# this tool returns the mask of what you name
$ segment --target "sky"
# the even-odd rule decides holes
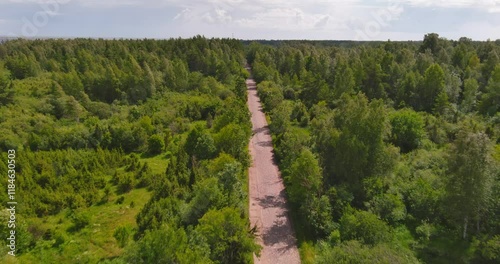
[[[426,33],[437,33],[442,37],[449,39],[467,37],[475,40],[500,39],[500,0],[343,0],[210,0],[59,0],[0,0],[0,36],[17,37],[60,37],[67,38],[80,37],[103,38],[184,38],[200,35],[207,37],[216,37],[246,39],[295,39],[332,40],[421,40]]]

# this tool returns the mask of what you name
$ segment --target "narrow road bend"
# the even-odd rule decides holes
[[[246,81],[248,92],[248,106],[252,115],[251,119],[253,135],[250,142],[250,152],[252,159],[252,164],[249,170],[249,211],[251,226],[257,226],[259,243],[263,247],[261,253],[260,257],[254,256],[254,263],[291,264],[300,263],[300,259],[295,236],[288,214],[288,209],[283,181],[278,168],[273,159],[273,146],[269,128],[257,93],[255,81],[251,78]],[[247,66],[247,70],[252,70]]]

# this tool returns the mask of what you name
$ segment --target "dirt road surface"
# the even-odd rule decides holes
[[[254,256],[254,263],[291,264],[300,263],[300,259],[296,243],[296,239],[288,214],[288,209],[283,182],[278,168],[273,161],[273,148],[272,141],[265,116],[262,110],[260,100],[257,94],[255,81],[252,79],[247,79],[248,97],[248,105],[252,115],[253,135],[250,144],[250,153],[252,157],[252,165],[249,170],[249,177],[250,209],[249,213],[252,226],[257,226],[259,243],[263,246],[260,257]]]

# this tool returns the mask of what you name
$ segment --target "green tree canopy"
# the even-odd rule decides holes
[[[492,188],[493,175],[492,144],[489,138],[485,133],[480,131],[472,121],[465,121],[461,126],[456,139],[450,150],[449,163],[449,177],[447,180],[447,191],[448,195],[447,200],[451,209],[450,213],[454,220],[463,224],[463,238],[465,238],[470,231],[468,228],[469,221],[477,223],[481,221],[484,214],[488,207],[488,200],[491,194]]]
[[[425,72],[423,78],[420,90],[418,91],[419,95],[420,106],[419,110],[423,110],[428,112],[432,111],[437,100],[439,95],[444,92],[445,84],[445,77],[443,69],[441,68],[439,64],[432,64]]]
[[[242,219],[239,212],[235,209],[231,208],[224,208],[221,210],[211,210],[204,215],[199,221],[199,225],[196,227],[196,231],[200,233],[206,239],[207,243],[210,247],[210,256],[212,260],[217,260],[223,263],[248,263],[252,261],[253,253],[259,254],[261,248],[254,242],[254,237],[249,231],[248,219]]]
[[[297,158],[292,164],[289,170],[289,176],[286,178],[289,184],[288,189],[288,194],[292,202],[299,204],[312,197],[319,196],[321,189],[322,172],[317,160],[310,150],[303,148]]]
[[[164,137],[158,134],[154,134],[156,135],[152,135],[148,140],[148,152],[152,154],[160,154],[163,150],[165,147]]]
[[[421,145],[421,143],[425,136],[425,132],[424,127],[425,124],[423,118],[416,112],[410,109],[403,109],[393,113],[390,118],[391,128],[392,126],[391,141],[402,150],[400,152],[406,153],[415,149]]]

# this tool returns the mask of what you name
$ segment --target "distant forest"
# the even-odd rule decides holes
[[[35,40],[10,40],[0,44],[0,151],[5,154],[10,149],[16,149],[18,219],[17,258],[7,256],[7,247],[0,247],[0,263],[251,263],[260,249],[255,240],[255,230],[248,221],[248,142],[252,134],[245,81],[250,76],[243,66],[250,63],[264,109],[269,118],[276,158],[282,172],[303,263],[499,263],[500,256],[500,41],[477,42],[464,37],[456,41],[429,34],[417,42],[289,41],[241,41],[233,39],[209,39],[199,36],[189,39],[149,40],[57,39]],[[0,175],[7,175],[7,157],[0,158]],[[5,209],[0,215],[0,222],[6,223],[9,216]],[[1,191],[0,202],[7,205],[7,191]],[[0,181],[0,189],[7,190],[7,177]],[[2,223],[0,236],[7,237],[8,229]]]

